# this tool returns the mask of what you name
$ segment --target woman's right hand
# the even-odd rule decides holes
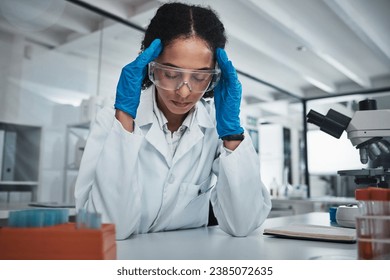
[[[132,62],[123,67],[122,70],[117,87],[116,97],[115,104],[115,109],[122,111],[126,113],[135,119],[140,100],[141,89],[143,81],[147,72],[147,67],[148,63],[152,61],[158,57],[162,50],[162,44],[160,39],[155,39],[148,48],[147,48]]]

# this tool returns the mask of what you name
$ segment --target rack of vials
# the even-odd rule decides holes
[[[102,259],[116,259],[116,251],[115,228],[114,224],[101,224],[101,215],[97,213],[91,213],[84,210],[79,210],[76,216],[76,222],[69,222],[69,209],[48,209],[38,208],[36,209],[30,209],[11,211],[9,214],[7,226],[0,228],[0,259],[4,259],[13,260],[18,259],[29,260],[33,259],[44,260],[74,260],[87,259],[91,260]]]

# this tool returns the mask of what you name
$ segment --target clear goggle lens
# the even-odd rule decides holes
[[[196,93],[204,93],[213,89],[217,84],[219,80],[221,72],[217,65],[214,70],[192,70],[179,68],[163,65],[153,61],[148,64],[148,72],[149,78],[156,86],[166,90],[170,90],[174,91],[179,89],[183,86],[187,86],[191,92]]]

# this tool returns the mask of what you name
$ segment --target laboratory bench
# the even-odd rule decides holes
[[[324,212],[313,212],[310,213],[291,216],[272,218],[268,218],[260,228],[247,237],[233,237],[225,233],[217,226],[205,227],[194,229],[134,235],[125,240],[117,241],[117,258],[124,260],[172,260],[176,259],[191,260],[257,260],[255,259],[282,260],[335,259],[337,260],[348,259],[357,259],[357,247],[356,243],[337,243],[325,241],[316,241],[281,238],[265,235],[263,235],[264,228],[291,224],[330,225],[329,214]]]
[[[217,226],[204,227],[192,229],[133,235],[125,240],[117,241],[117,259],[124,260],[171,260],[175,259],[192,260],[216,260],[220,259],[241,260],[261,259],[278,260],[336,259],[357,259],[357,243],[353,244],[280,238],[267,235],[263,235],[264,228],[274,227],[292,224],[323,225],[330,226],[329,212],[313,212],[303,214],[271,218],[267,218],[261,227],[247,237],[233,237],[225,233]],[[10,210],[25,209],[29,203],[0,203],[0,226],[5,226]],[[74,219],[75,209],[71,209],[70,214]]]

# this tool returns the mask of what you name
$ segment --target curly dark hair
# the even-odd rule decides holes
[[[204,7],[196,5],[189,5],[182,3],[174,2],[170,2],[160,6],[146,30],[144,38],[141,45],[141,51],[150,46],[153,40],[157,38],[161,39],[163,46],[166,46],[179,37],[188,38],[195,36],[199,37],[205,41],[213,53],[215,53],[216,48],[224,48],[226,44],[227,40],[224,26],[217,16],[216,12],[209,7]],[[152,83],[149,79],[147,74],[143,82],[143,89],[145,89],[152,85]],[[205,98],[213,96],[213,91],[209,91],[203,97]]]

